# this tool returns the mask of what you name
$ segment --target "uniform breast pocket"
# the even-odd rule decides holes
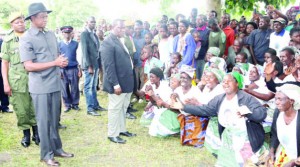
[[[28,89],[27,84],[28,86],[28,81],[27,74],[18,74],[14,73],[14,75],[9,75],[9,80],[10,86],[13,92],[26,92]]]

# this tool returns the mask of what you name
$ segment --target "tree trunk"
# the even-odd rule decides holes
[[[204,0],[204,8],[207,9],[207,12],[211,12],[209,11],[214,10],[216,11],[218,15],[218,19],[220,19],[222,10],[222,1],[226,2],[224,1],[226,0]]]

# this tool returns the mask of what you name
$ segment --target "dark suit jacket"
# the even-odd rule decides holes
[[[130,56],[127,52],[118,38],[112,32],[103,42],[101,46],[101,57],[103,69],[103,90],[111,94],[114,93],[114,86],[118,85],[119,84],[122,90],[122,93],[131,93],[133,90],[134,84],[133,71]]]
[[[99,56],[99,42],[97,38],[98,38],[95,34],[90,32],[86,29],[82,32],[80,41],[82,50],[82,69],[88,69],[89,66],[91,66],[94,68],[98,68],[98,60],[97,60]]]

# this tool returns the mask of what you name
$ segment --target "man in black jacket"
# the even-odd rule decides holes
[[[128,50],[124,43],[124,38],[125,28],[124,21],[118,19],[113,21],[113,28],[110,35],[104,40],[101,49],[101,56],[103,68],[103,90],[109,93],[108,120],[108,139],[113,142],[123,144],[127,142],[118,136],[121,135],[129,137],[137,136],[135,134],[131,133],[126,130],[126,121],[125,116],[128,106],[130,102],[130,98],[133,91],[134,84],[133,75],[133,63]]]
[[[98,38],[94,32],[95,27],[96,23],[95,18],[92,16],[87,19],[87,25],[85,31],[82,32],[81,37],[82,59],[82,65],[84,80],[84,91],[86,99],[87,110],[87,114],[94,116],[100,116],[100,114],[96,112],[99,111],[104,111],[105,109],[100,106],[98,101],[97,98],[97,88],[96,90],[98,80],[99,68],[98,62],[99,52],[99,47],[100,47]]]

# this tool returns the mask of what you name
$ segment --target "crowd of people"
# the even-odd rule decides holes
[[[134,114],[134,103],[146,103],[140,122],[141,126],[149,127],[149,136],[164,137],[172,135],[180,135],[180,144],[198,147],[204,147],[217,158],[216,166],[300,166],[300,117],[298,113],[300,106],[300,30],[299,22],[300,10],[298,6],[293,7],[285,14],[271,5],[267,6],[266,16],[255,11],[249,22],[243,15],[238,22],[225,12],[221,16],[215,11],[210,11],[207,15],[198,13],[196,8],[192,9],[189,17],[179,14],[173,19],[165,15],[151,27],[148,21],[115,19],[110,25],[104,18],[97,23],[95,17],[91,16],[86,20],[84,29],[75,29],[70,25],[65,25],[53,32],[46,29],[48,14],[52,12],[41,3],[33,3],[28,8],[28,16],[24,17],[21,13],[12,13],[9,19],[12,30],[4,39],[1,49],[3,86],[1,96],[8,95],[17,116],[19,130],[23,130],[24,136],[20,143],[25,147],[29,147],[31,138],[30,129],[34,130],[32,140],[41,148],[41,160],[51,166],[60,166],[59,162],[55,160],[54,156],[71,158],[75,155],[63,150],[58,131],[62,104],[66,113],[72,110],[80,110],[79,105],[80,92],[85,95],[87,115],[100,116],[99,111],[108,111],[108,138],[111,142],[125,144],[126,140],[119,136],[132,137],[138,136],[126,130],[126,119],[138,119]],[[101,107],[96,94],[100,89],[108,93],[109,104],[107,109]],[[2,112],[12,112],[4,106],[7,102],[1,98]],[[24,20],[30,20],[32,26],[26,31]],[[271,136],[270,142],[265,140],[267,134]]]

